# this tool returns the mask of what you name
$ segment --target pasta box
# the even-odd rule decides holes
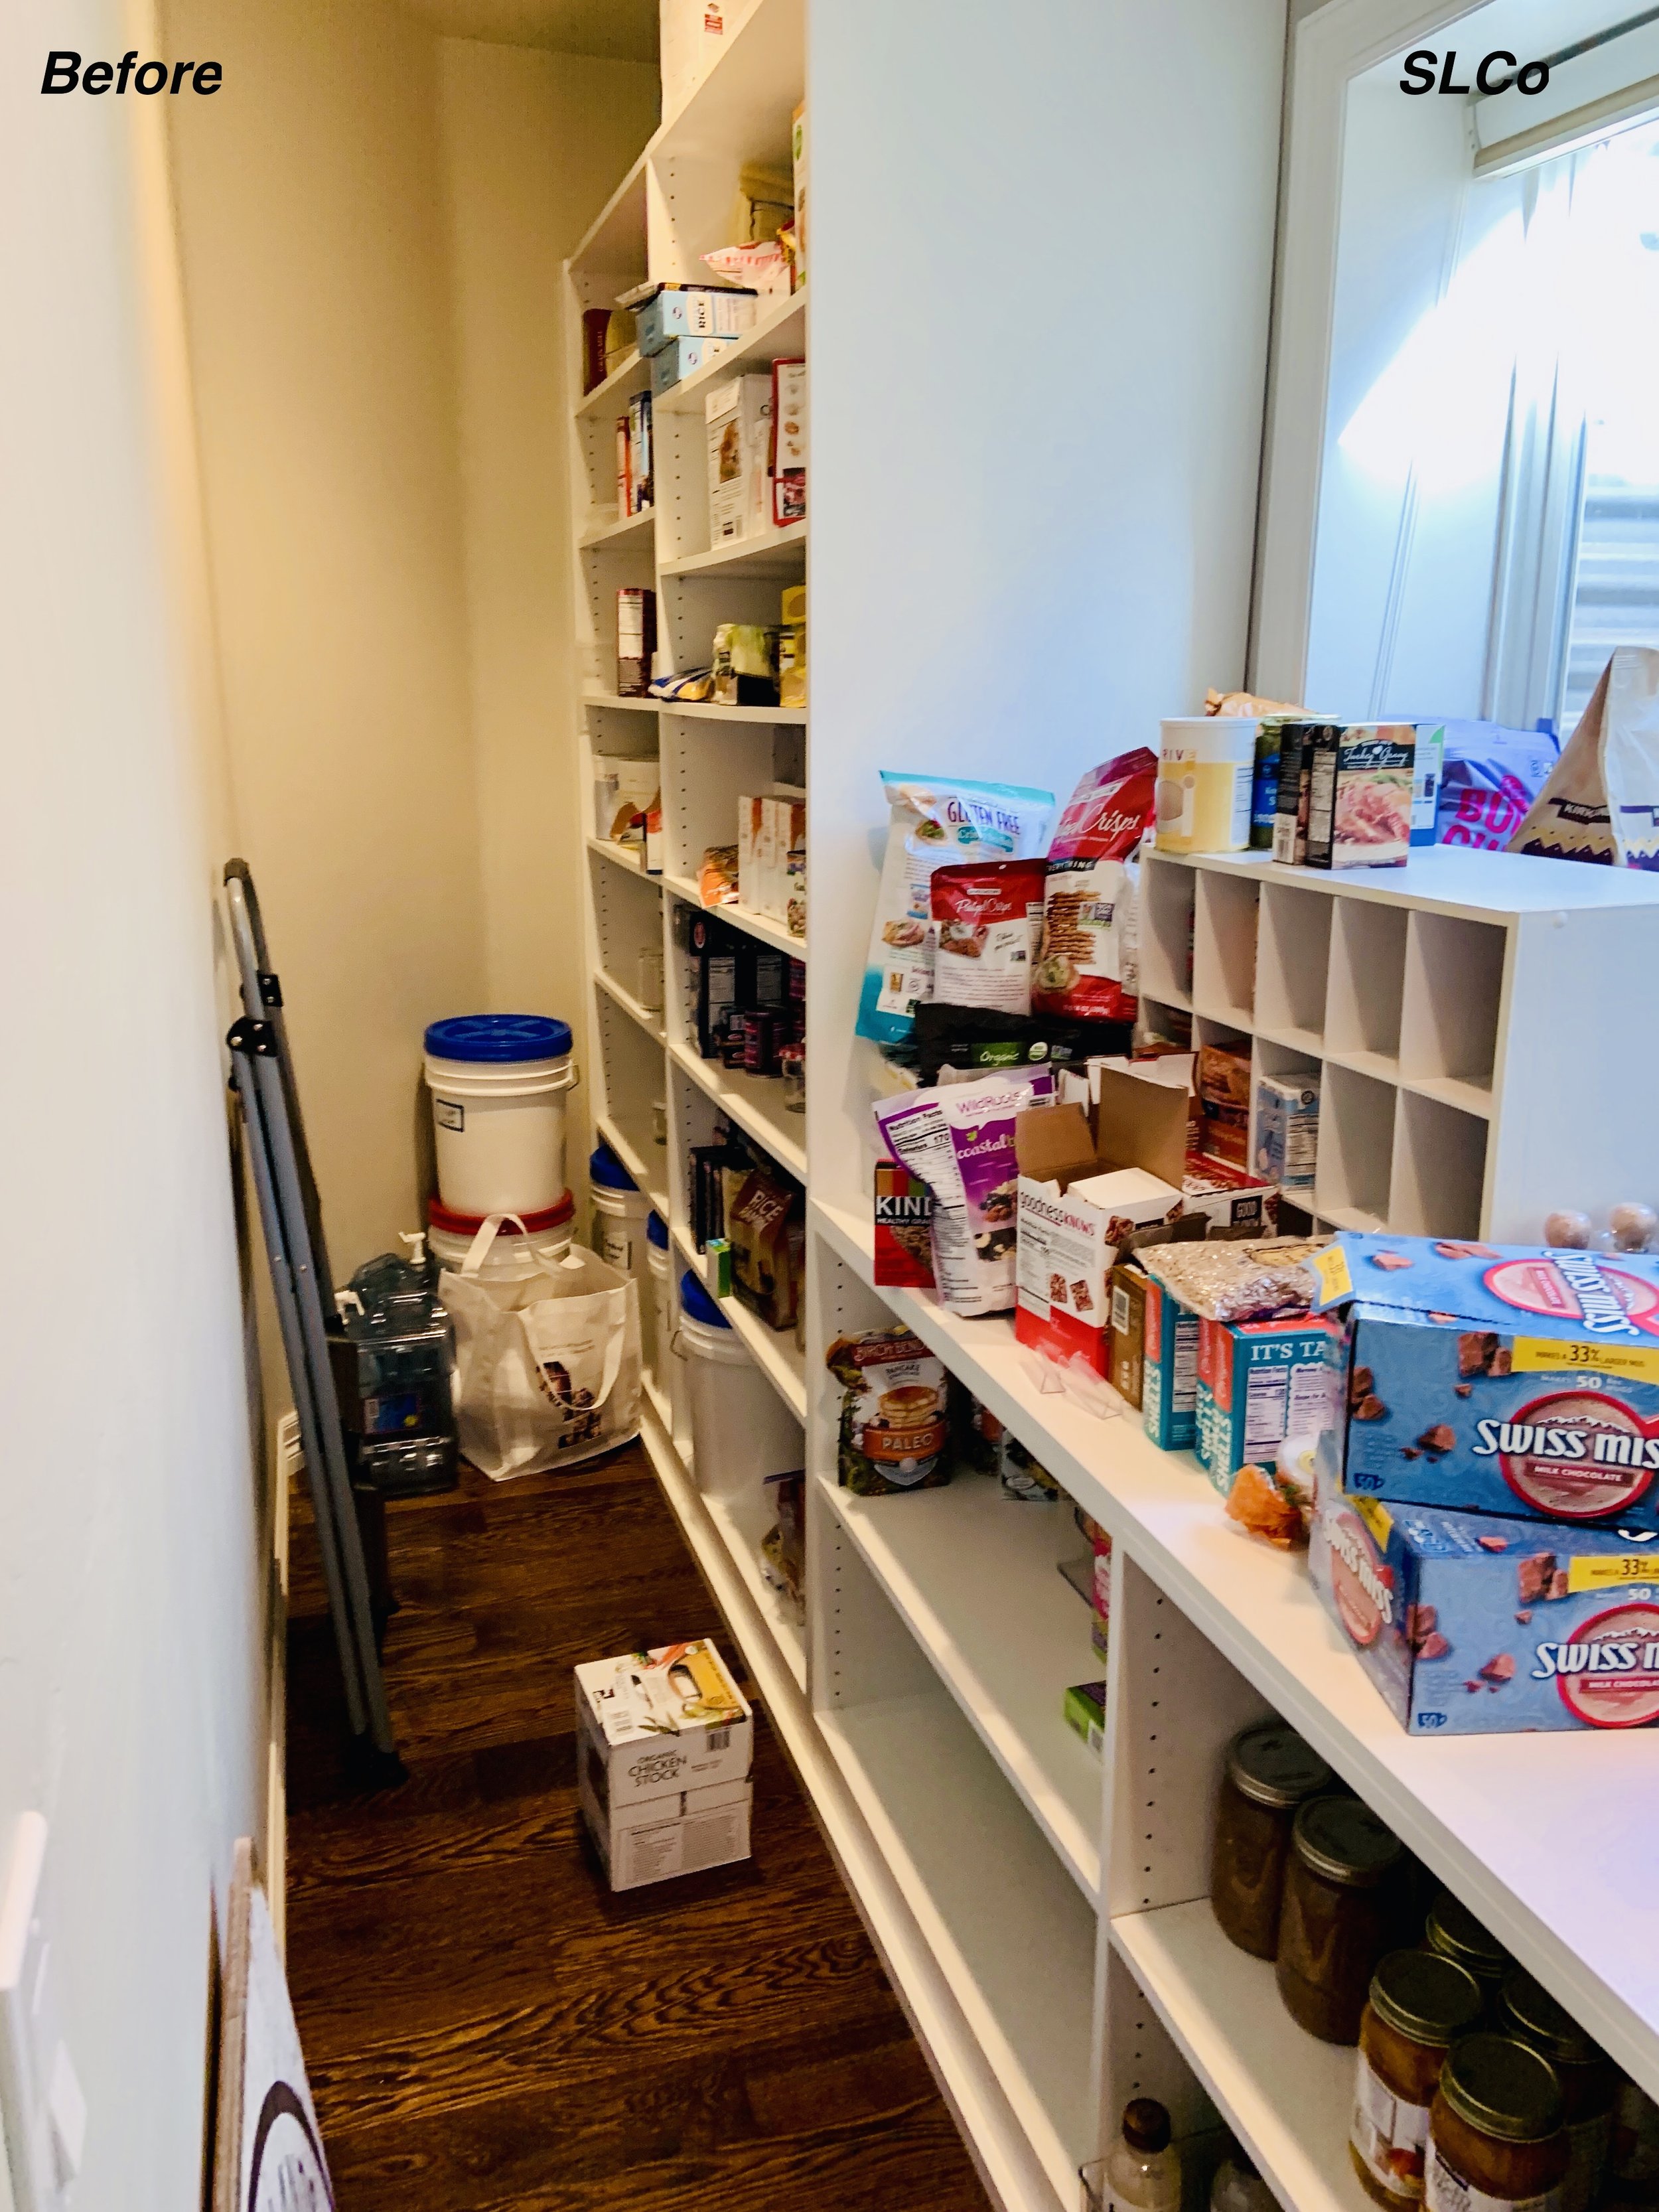
[[[1659,1719],[1659,1546],[1622,1533],[1407,1506],[1390,1508],[1321,1480],[1310,1545],[1310,1569],[1314,1585],[1391,1711],[1412,1734],[1463,1735],[1647,1726]]]
[[[1659,1532],[1659,1261],[1641,1255],[1345,1234],[1319,1258],[1323,1304],[1352,1298],[1354,1328],[1344,1480],[1353,1495],[1396,1503]]]

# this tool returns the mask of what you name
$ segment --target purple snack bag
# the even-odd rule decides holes
[[[1545,732],[1528,732],[1487,722],[1449,720],[1444,726],[1444,757],[1437,805],[1437,842],[1502,851],[1507,848],[1556,764],[1559,751],[1555,738]]]
[[[1055,1088],[1054,1073],[1046,1067],[910,1093],[877,1103],[874,1113],[884,1141],[895,1158],[930,1186],[934,1200],[932,1231],[935,1279],[940,1301],[950,1310],[970,1316],[1007,1311],[1015,1304],[1016,1192],[1018,1172],[1013,1134],[1017,1115],[1030,1105],[1050,1103]]]

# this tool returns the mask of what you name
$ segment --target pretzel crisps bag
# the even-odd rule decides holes
[[[1131,884],[1127,872],[1153,814],[1158,760],[1156,753],[1143,746],[1116,757],[1084,776],[1061,816],[1048,854],[1042,939],[1033,990],[1034,1011],[1082,1019],[1133,1020],[1137,1011],[1132,978],[1126,980],[1125,938]]]
[[[931,879],[932,916],[936,933],[934,998],[936,1002],[1005,1011],[1024,1016],[1030,1014],[1032,971],[1043,917],[1047,863],[1042,858],[945,866],[935,870]]]

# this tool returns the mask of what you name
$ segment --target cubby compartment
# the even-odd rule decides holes
[[[1260,1142],[1259,1085],[1263,1077],[1286,1083],[1322,1080],[1319,1060],[1297,1047],[1280,1044],[1258,1034],[1254,1042],[1250,1135],[1251,1157],[1258,1172],[1266,1172],[1266,1163],[1257,1155]],[[1311,1183],[1302,1186],[1281,1186],[1281,1218],[1287,1203],[1297,1206],[1310,1218],[1315,1203],[1315,1187]],[[1282,1233],[1301,1233],[1301,1224],[1294,1224],[1292,1231],[1285,1231]]]
[[[797,782],[801,770],[801,731],[747,721],[729,723],[676,714],[665,708],[662,716],[663,799],[666,877],[694,892],[703,854],[709,848],[734,846],[738,840],[738,799]]]
[[[598,979],[601,986],[631,1016],[660,1041],[663,1035],[665,988],[662,892],[657,880],[617,864],[606,854],[590,850],[586,859],[592,876],[593,908],[599,957]]]
[[[1315,1206],[1321,1217],[1338,1226],[1361,1231],[1376,1231],[1390,1225],[1390,1177],[1397,1094],[1394,1086],[1329,1060],[1324,1065]]]
[[[665,1218],[669,1211],[666,1076],[664,1048],[633,1016],[602,989],[595,993],[594,1011],[600,1068],[600,1106],[594,1117],[597,1130]]]
[[[1446,1101],[1485,1112],[1490,1109],[1509,933],[1504,926],[1418,909],[1412,914],[1407,937],[1400,1055],[1401,1075],[1412,1087]]]
[[[1487,1121],[1434,1098],[1404,1091],[1400,1097],[1392,1176],[1390,1226],[1402,1233],[1467,1239],[1480,1235],[1488,1129]]]
[[[1334,900],[1324,1029],[1325,1049],[1350,1066],[1390,1080],[1398,1073],[1408,915],[1405,908],[1368,898],[1339,896]]]
[[[1139,949],[1141,991],[1146,998],[1181,1009],[1190,1009],[1192,1002],[1196,869],[1184,863],[1149,852],[1142,865]]]
[[[1198,868],[1192,872],[1195,878],[1192,987],[1193,1006],[1200,1012],[1247,1029],[1253,1017],[1256,963],[1260,887],[1254,878],[1232,875],[1220,869]]]
[[[1334,898],[1331,894],[1270,882],[1262,888],[1255,1002],[1255,1027],[1278,1042],[1291,1044],[1316,1056],[1322,1051]]]

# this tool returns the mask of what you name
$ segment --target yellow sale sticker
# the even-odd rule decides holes
[[[1320,1249],[1311,1255],[1311,1264],[1320,1280],[1323,1302],[1328,1303],[1352,1294],[1352,1284],[1345,1253],[1340,1246],[1331,1245]]]
[[[1517,1336],[1512,1346],[1512,1366],[1515,1371],[1578,1371],[1593,1372],[1659,1383],[1659,1349],[1626,1344],[1571,1341]]]
[[[1375,1498],[1350,1496],[1347,1502],[1365,1523],[1380,1549],[1386,1549],[1392,1531],[1392,1518],[1385,1507]]]
[[[1568,1587],[1570,1594],[1606,1588],[1659,1582],[1659,1547],[1653,1553],[1574,1557],[1568,1566]]]

